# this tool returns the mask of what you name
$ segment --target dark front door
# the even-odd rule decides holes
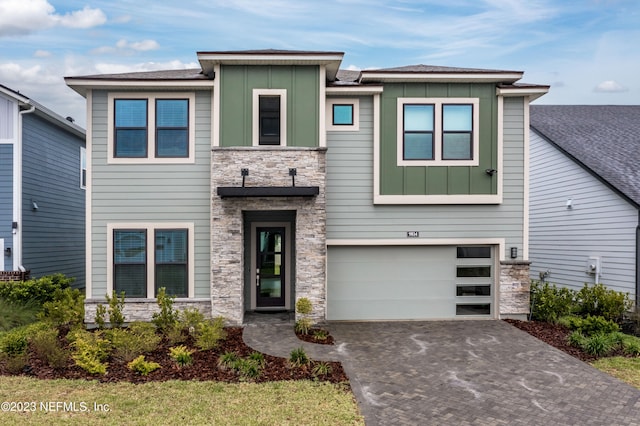
[[[257,253],[256,258],[257,262],[256,265],[256,307],[285,307],[285,227],[257,227],[256,232],[257,239],[256,244]]]

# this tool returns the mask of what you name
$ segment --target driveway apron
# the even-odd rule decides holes
[[[403,424],[410,425],[640,425],[640,391],[550,346],[502,321],[444,321],[440,322],[395,322],[331,323],[329,327],[367,425]]]

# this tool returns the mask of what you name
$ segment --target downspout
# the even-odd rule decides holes
[[[17,131],[17,142],[14,151],[13,166],[14,164],[14,177],[15,181],[14,185],[13,204],[13,219],[14,225],[12,226],[13,238],[13,271],[19,270],[22,265],[22,206],[23,156],[23,115],[33,113],[36,109],[34,104],[27,110],[19,111],[19,115]]]
[[[636,228],[636,280],[635,292],[636,296],[635,305],[635,311],[639,313],[640,305],[640,246],[640,209],[638,215],[638,224]]]

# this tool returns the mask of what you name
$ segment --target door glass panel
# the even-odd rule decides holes
[[[258,228],[258,247],[256,271],[257,291],[257,306],[261,307],[268,306],[284,306],[284,228]]]

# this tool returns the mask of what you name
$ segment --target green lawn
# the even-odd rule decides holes
[[[639,389],[640,389],[640,358],[612,357],[607,358],[601,358],[591,363],[594,367],[615,377]]]
[[[0,424],[7,425],[40,424],[54,425],[61,424],[122,425],[201,424],[254,425],[364,425],[364,421],[358,410],[352,394],[342,387],[326,383],[306,381],[271,382],[258,384],[246,383],[232,384],[182,381],[154,382],[137,385],[126,383],[107,384],[74,380],[54,380],[48,381],[22,377],[0,377],[0,400],[3,404],[0,414]],[[13,408],[22,410],[17,412],[6,411]]]

